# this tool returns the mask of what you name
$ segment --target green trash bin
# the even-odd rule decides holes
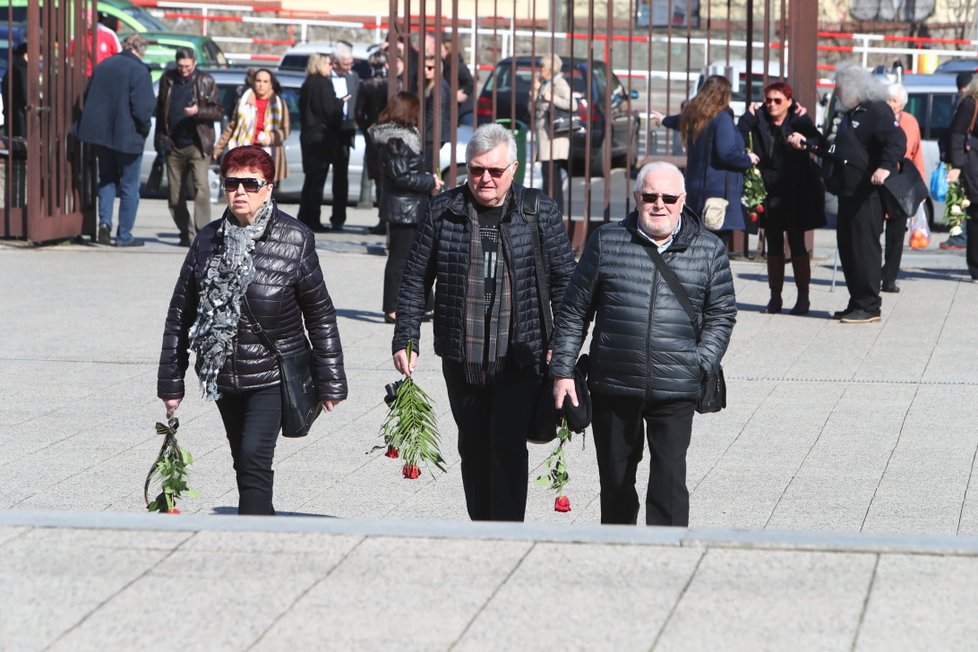
[[[526,168],[527,138],[528,126],[520,120],[502,119],[496,119],[497,123],[511,129],[517,144],[517,159],[519,163],[514,178],[515,184],[523,185]]]

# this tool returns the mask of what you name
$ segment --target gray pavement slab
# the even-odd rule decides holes
[[[697,416],[688,458],[692,529],[599,527],[598,480],[590,432],[567,450],[572,512],[555,513],[552,493],[532,486],[551,447],[531,445],[527,524],[502,529],[467,523],[453,425],[429,326],[424,325],[417,379],[435,400],[448,472],[427,471],[415,482],[400,479],[400,463],[373,451],[384,419],[383,386],[397,377],[390,363],[390,328],[382,319],[383,238],[364,233],[377,220],[372,211],[350,210],[348,233],[320,236],[316,244],[337,310],[350,384],[350,399],[318,421],[308,439],[279,441],[275,462],[277,520],[235,517],[237,496],[221,419],[188,376],[179,440],[195,455],[190,482],[202,496],[181,502],[182,516],[143,515],[142,483],[161,442],[152,427],[163,413],[155,392],[156,365],[167,302],[183,258],[164,201],[143,201],[135,233],[148,241],[139,251],[69,244],[36,248],[0,241],[0,475],[0,582],[0,650],[148,648],[159,622],[158,591],[184,592],[179,621],[198,634],[184,644],[191,649],[466,649],[559,647],[573,649],[968,649],[976,614],[968,591],[978,570],[978,501],[973,481],[978,441],[978,385],[973,334],[978,310],[978,284],[968,283],[962,252],[905,252],[898,295],[884,295],[882,323],[848,326],[827,318],[847,301],[841,271],[833,273],[834,232],[818,231],[810,316],[761,315],[768,293],[763,263],[739,260],[732,263],[740,313],[725,363],[731,402],[721,414]],[[643,460],[637,476],[643,492],[649,466]],[[784,304],[795,301],[789,269]]]

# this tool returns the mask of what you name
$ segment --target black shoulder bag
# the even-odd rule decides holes
[[[700,387],[700,396],[695,408],[698,413],[707,413],[718,412],[726,407],[726,386],[722,366],[718,364],[716,370],[701,370]],[[687,313],[694,329],[697,345],[701,336],[700,321],[688,296],[674,272],[658,252],[657,247],[653,244],[645,247],[653,263],[663,276],[672,291]]]
[[[291,438],[297,438],[306,436],[322,408],[318,395],[316,384],[312,374],[312,350],[308,349],[284,357],[267,334],[254,314],[245,296],[243,306],[249,317],[252,332],[261,340],[263,344],[276,358],[280,372],[280,386],[282,401],[282,435]]]
[[[580,434],[591,422],[591,404],[586,381],[588,357],[585,353],[578,361],[575,367],[575,386],[578,399],[577,409],[565,398],[563,409],[559,411],[554,407],[553,390],[553,382],[549,375],[549,362],[545,366],[537,394],[533,420],[527,438],[532,443],[547,443],[556,438],[558,423],[562,414],[567,418],[569,427]],[[544,349],[549,348],[553,327],[553,321],[549,285],[538,224],[539,199],[541,191],[537,189],[525,189],[523,197],[523,213],[531,229],[534,252],[534,261],[544,334]]]

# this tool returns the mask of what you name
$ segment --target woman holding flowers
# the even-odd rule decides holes
[[[975,118],[978,114],[978,76],[974,77],[963,92],[963,97],[957,106],[949,128],[950,142],[948,156],[952,169],[948,174],[949,181],[960,178],[969,202],[966,208],[967,219],[974,219],[978,212],[978,152],[975,148],[978,143],[978,122]],[[971,279],[978,280],[978,229],[970,225],[967,229],[966,261]]]
[[[158,376],[158,393],[170,417],[184,399],[184,379],[191,349],[197,354],[195,367],[205,399],[216,401],[230,443],[239,494],[239,514],[272,515],[273,451],[282,422],[281,374],[277,358],[257,333],[263,330],[284,358],[311,349],[310,364],[319,399],[327,412],[348,396],[335,310],[323,279],[312,230],[279,210],[272,198],[274,167],[272,157],[259,146],[244,146],[228,151],[220,167],[228,206],[223,216],[200,231],[183,263],[166,318]]]
[[[787,143],[787,136],[796,131],[808,136],[818,133],[809,116],[793,100],[793,89],[787,83],[778,81],[765,86],[763,105],[752,104],[738,122],[738,129],[759,159],[758,166],[768,196],[756,210],[760,225],[765,231],[770,299],[762,312],[776,314],[781,312],[786,259],[785,252],[785,235],[789,246],[797,293],[796,305],[790,311],[792,315],[804,315],[809,312],[810,260],[804,237],[805,231],[825,225],[824,194],[818,170],[807,152],[794,149]]]

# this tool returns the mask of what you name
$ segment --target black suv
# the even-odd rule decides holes
[[[577,109],[585,127],[589,127],[591,131],[590,171],[592,176],[604,176],[603,163],[603,148],[605,135],[610,129],[612,166],[624,166],[627,152],[630,145],[634,156],[639,142],[639,114],[631,109],[631,100],[638,97],[638,92],[633,90],[630,96],[618,78],[611,72],[611,115],[605,115],[605,94],[608,88],[609,71],[605,62],[593,61],[592,76],[591,107],[588,111],[586,87],[588,71],[588,61],[563,59],[562,71],[570,86],[578,104]],[[513,119],[515,99],[515,119],[532,128],[532,120],[528,104],[532,75],[539,70],[541,57],[520,56],[501,59],[487,79],[478,98],[477,117],[479,125],[499,119]],[[586,151],[585,131],[572,133],[571,148],[575,172],[582,172]],[[493,113],[493,93],[496,97],[496,109]]]

